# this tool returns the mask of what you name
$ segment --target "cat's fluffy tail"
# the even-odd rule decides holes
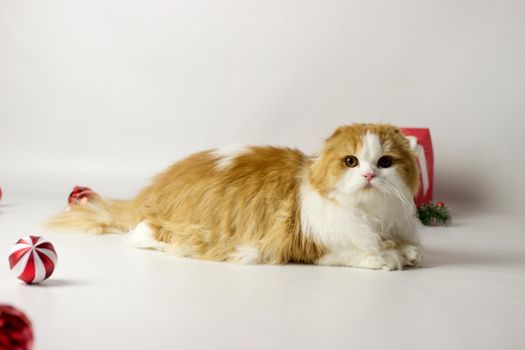
[[[97,233],[117,233],[128,232],[138,224],[141,220],[141,216],[140,211],[134,201],[108,200],[103,198],[95,193],[87,203],[72,205],[67,210],[56,215],[46,222],[46,227],[57,230],[66,231],[75,231]]]

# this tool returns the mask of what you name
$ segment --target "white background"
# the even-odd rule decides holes
[[[6,193],[51,193],[64,196],[74,184],[90,185],[103,194],[128,197],[136,193],[149,177],[184,155],[206,148],[235,143],[288,145],[313,153],[337,125],[354,122],[388,122],[402,126],[431,127],[436,159],[436,196],[455,208],[457,214],[481,211],[524,213],[525,188],[521,185],[525,163],[523,139],[525,96],[525,1],[282,1],[217,1],[193,0],[115,1],[0,1],[0,183]]]
[[[0,303],[10,303],[24,310],[34,323],[36,350],[147,349],[354,349],[521,349],[525,341],[525,238],[523,234],[525,91],[525,1],[429,1],[191,0],[65,1],[0,0],[0,182],[5,194],[0,206]],[[436,197],[450,205],[455,220],[451,227],[423,228],[424,268],[391,273],[358,269],[301,265],[273,266],[240,266],[178,258],[168,254],[127,248],[122,235],[96,236],[45,231],[39,222],[65,207],[66,198],[73,185],[87,185],[106,196],[129,198],[155,174],[177,159],[197,150],[235,143],[286,145],[314,153],[337,126],[353,122],[388,122],[402,126],[429,127],[433,136],[436,164]],[[58,267],[51,278],[38,286],[26,286],[11,275],[6,262],[7,252],[18,238],[31,233],[46,236],[58,250]]]

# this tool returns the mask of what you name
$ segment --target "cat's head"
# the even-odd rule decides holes
[[[404,195],[413,195],[417,192],[419,176],[415,155],[411,149],[409,141],[404,137],[399,129],[393,126],[385,124],[354,124],[340,127],[326,140],[321,153],[309,168],[309,175],[310,183],[323,195],[347,198],[364,198],[371,194],[391,195],[395,196]]]

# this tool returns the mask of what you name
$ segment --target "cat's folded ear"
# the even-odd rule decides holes
[[[326,139],[326,142],[329,142],[337,138],[342,135],[343,135],[348,139],[356,140],[360,139],[362,135],[362,131],[368,124],[361,124],[355,123],[353,124],[349,124],[343,125],[339,127],[333,132],[331,136]]]
[[[414,152],[416,151],[418,143],[417,137],[405,135],[401,129],[397,127],[393,126],[392,127],[395,133],[399,135],[403,138],[405,142],[408,146],[411,151]]]
[[[337,137],[339,135],[345,130],[351,127],[349,126],[351,125],[345,125],[338,127],[327,140],[327,141]]]

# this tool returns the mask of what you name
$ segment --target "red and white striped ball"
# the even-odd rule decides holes
[[[50,277],[54,270],[57,262],[57,256],[53,245],[43,237],[37,236],[30,236],[19,239],[11,250],[9,257],[9,263],[11,269],[19,279],[29,284],[38,283]]]

